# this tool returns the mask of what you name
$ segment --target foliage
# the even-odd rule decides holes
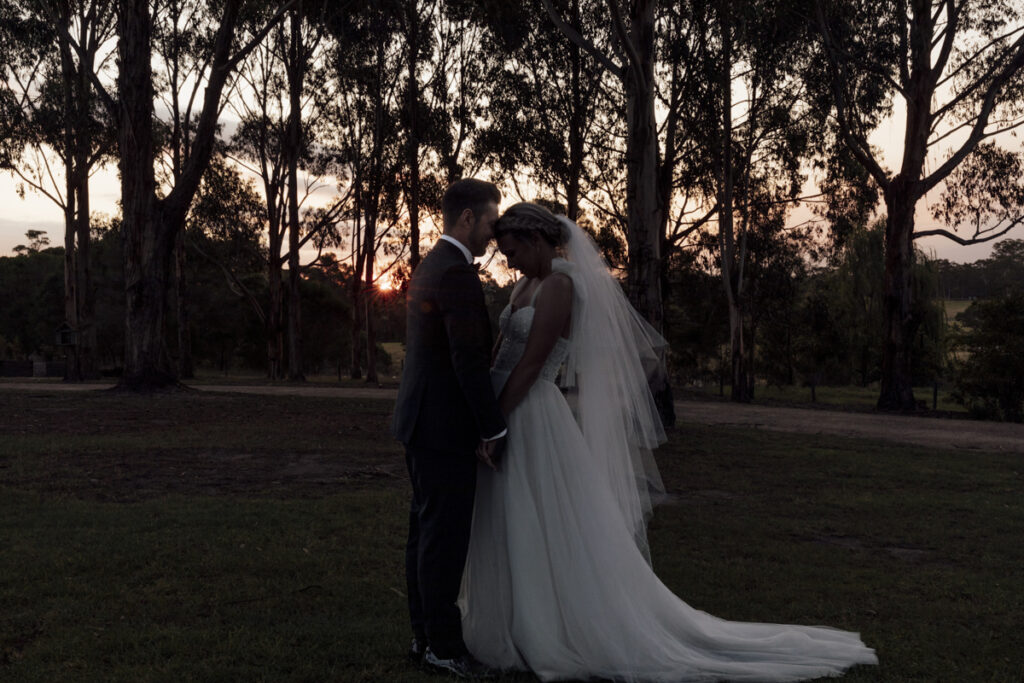
[[[1024,289],[1011,289],[996,297],[978,300],[956,318],[964,327],[957,340],[962,357],[955,365],[956,398],[974,414],[982,418],[1019,422],[1024,421],[1024,354],[1020,353],[1024,345]]]
[[[623,159],[608,140],[622,134],[622,122],[613,82],[608,79],[603,65],[590,53],[565,38],[547,16],[538,21],[528,20],[535,8],[529,5],[518,8],[519,17],[510,17],[511,9],[496,17],[493,21],[513,22],[523,28],[513,40],[499,36],[494,45],[503,61],[494,71],[488,105],[488,121],[479,134],[475,155],[487,164],[497,180],[527,174],[533,181],[540,196],[556,203],[558,212],[577,220],[583,201],[596,202],[604,181],[621,182]],[[601,39],[600,27],[610,21],[603,3],[589,0],[571,4],[569,19],[576,31]],[[597,214],[605,224],[613,211]],[[613,229],[622,230],[624,226],[613,221]]]
[[[46,247],[41,241],[42,234],[37,234],[34,239],[30,236],[30,244],[15,257],[0,257],[0,290],[3,294],[3,304],[0,308],[0,335],[7,340],[5,352],[21,349],[23,353],[39,353],[49,358],[57,353],[54,343],[56,331],[63,321],[63,261],[64,251],[62,247]]]
[[[242,176],[238,168],[228,163],[225,157],[215,156],[203,177],[202,183],[186,220],[186,233],[189,240],[199,245],[214,248],[217,261],[242,272],[259,272],[267,255],[263,230],[266,223],[266,208],[252,181]]]
[[[984,235],[988,237],[1003,234],[1024,222],[1024,152],[1003,149],[994,142],[980,143],[950,174],[939,201],[932,206],[932,216],[943,224],[951,227],[955,232],[962,228],[966,229],[972,240]]]
[[[995,296],[1008,288],[1024,289],[1024,239],[1007,239],[996,243],[990,256],[971,263],[960,264],[942,260],[937,261],[938,274],[942,296],[948,299],[964,299],[987,298]]]
[[[854,228],[844,238],[844,244],[836,254],[832,267],[820,269],[808,280],[799,313],[801,322],[794,334],[797,346],[796,359],[805,383],[839,385],[853,383],[866,386],[880,380],[883,319],[882,285],[884,269],[882,248],[885,224],[883,219],[866,228]],[[919,252],[912,276],[915,296],[912,310],[915,317],[913,378],[918,386],[930,384],[944,375],[947,363],[946,319],[939,293],[936,265]]]
[[[670,344],[670,356],[671,372],[678,381],[700,386],[718,382],[722,361],[722,345],[728,341],[728,324],[724,293],[719,276],[700,262],[707,251],[690,250],[674,250],[668,269],[668,286],[666,290],[666,337]]]

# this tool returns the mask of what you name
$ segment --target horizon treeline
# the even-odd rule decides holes
[[[300,380],[329,361],[341,375],[377,382],[388,303],[417,266],[444,187],[460,177],[486,175],[508,196],[547,204],[592,232],[637,310],[674,343],[673,367],[679,377],[715,371],[737,401],[750,401],[757,381],[878,381],[880,409],[915,410],[914,384],[946,367],[939,302],[948,265],[932,263],[915,248],[916,238],[937,235],[968,245],[1010,234],[1024,221],[1024,157],[1009,134],[1024,123],[1024,10],[1014,0],[752,0],[635,0],[387,0],[371,4],[342,0],[231,0],[213,5],[195,0],[22,0],[0,6],[0,163],[26,190],[46,195],[64,211],[62,295],[56,312],[68,344],[67,381],[95,377],[116,348],[122,389],[142,391],[173,386],[211,360],[208,337],[218,328],[216,310],[261,338],[243,355],[275,379]],[[88,178],[103,165],[117,165],[121,184],[120,216],[93,216]],[[897,113],[905,145],[892,169],[869,135]],[[122,275],[105,291],[94,250],[119,250]],[[314,328],[329,319],[338,336],[326,354]],[[790,214],[801,203],[813,209],[813,219],[794,226]],[[122,318],[114,339],[101,339],[109,315]],[[330,280],[330,298],[311,293],[319,280]],[[962,270],[955,285],[981,291]]]

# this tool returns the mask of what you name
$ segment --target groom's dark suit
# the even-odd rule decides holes
[[[440,658],[458,657],[465,653],[457,599],[468,546],[476,481],[475,449],[482,438],[491,438],[506,429],[490,384],[489,365],[492,335],[478,274],[457,246],[441,239],[415,270],[407,296],[406,355],[393,423],[394,436],[406,445],[406,458],[413,489],[406,566],[410,614],[414,632]]]

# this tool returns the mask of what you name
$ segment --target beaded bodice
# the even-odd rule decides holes
[[[530,305],[521,307],[513,311],[510,303],[505,307],[499,318],[499,325],[502,335],[502,341],[493,368],[495,372],[510,373],[524,353],[534,317],[534,307]],[[569,341],[560,336],[545,362],[539,378],[554,382],[569,350]]]

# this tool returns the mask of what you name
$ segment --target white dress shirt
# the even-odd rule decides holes
[[[468,248],[458,240],[448,235],[443,234],[440,239],[453,244],[459,248],[459,249],[464,255],[468,263],[472,264],[474,259]]]

